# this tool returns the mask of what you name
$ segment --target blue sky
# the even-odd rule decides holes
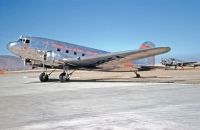
[[[172,57],[190,60],[200,60],[200,1],[198,0],[0,0],[0,55],[12,55],[6,48],[7,43],[15,40],[22,34],[49,38],[68,42],[104,50],[109,51],[116,51],[137,49],[142,42],[149,41],[156,43],[156,46],[170,46],[173,50],[169,53],[160,57]]]

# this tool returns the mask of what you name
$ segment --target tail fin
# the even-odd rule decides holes
[[[153,56],[151,57],[139,60],[141,64],[148,65],[155,65],[155,56]],[[145,49],[154,48],[155,46],[155,44],[151,42],[147,41],[147,42],[142,43],[140,47],[138,48],[141,49]]]

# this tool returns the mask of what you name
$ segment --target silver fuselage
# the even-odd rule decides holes
[[[94,56],[99,54],[103,54],[108,53],[108,52],[91,48],[81,46],[64,42],[49,39],[37,37],[25,37],[23,36],[17,41],[12,42],[8,43],[7,47],[11,52],[20,57],[23,59],[27,59],[32,62],[31,63],[32,65],[41,66],[44,61],[46,65],[53,68],[59,68],[59,66],[63,63],[59,63],[59,59],[64,59],[78,58]]]

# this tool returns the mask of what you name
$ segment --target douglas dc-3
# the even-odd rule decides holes
[[[161,64],[165,66],[165,68],[172,66],[174,66],[174,69],[178,69],[176,68],[181,67],[183,70],[183,67],[187,67],[186,66],[190,67],[194,67],[194,68],[198,66],[200,66],[199,62],[191,61],[184,61],[177,59],[173,58],[169,58],[167,59],[166,57],[165,59],[161,59]]]
[[[76,69],[96,69],[100,70],[103,69],[104,65],[114,65],[145,58],[161,54],[170,51],[170,47],[158,47],[147,49],[133,50],[117,52],[109,52],[95,49],[82,46],[54,40],[44,38],[28,36],[21,36],[17,41],[11,42],[7,44],[7,48],[13,53],[23,59],[25,64],[33,65],[31,66],[36,67],[43,67],[43,72],[39,75],[39,79],[42,83],[48,81],[50,75],[53,71],[51,73],[47,73],[47,68],[62,69],[64,70],[59,76],[60,83],[61,82],[69,81],[70,77]],[[75,69],[70,74],[69,69]]]

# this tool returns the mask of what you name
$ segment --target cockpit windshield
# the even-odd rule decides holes
[[[18,42],[22,42],[22,39],[18,39]]]
[[[26,43],[30,43],[30,40],[28,39],[20,38],[19,37],[18,42]]]

